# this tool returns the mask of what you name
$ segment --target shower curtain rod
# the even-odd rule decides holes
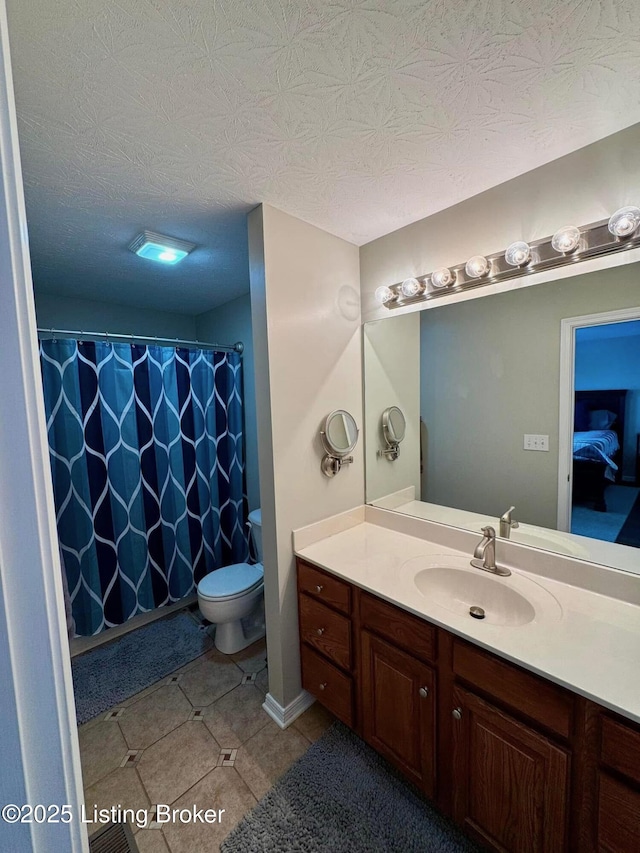
[[[239,341],[232,345],[215,344],[198,341],[136,335],[113,334],[106,332],[95,332],[80,330],[47,329],[38,327],[36,331],[40,334],[46,334],[70,337],[78,339],[89,338],[103,338],[107,340],[114,340],[133,343],[138,342],[149,342],[160,345],[183,346],[189,348],[236,351],[241,354],[244,349],[243,343]]]

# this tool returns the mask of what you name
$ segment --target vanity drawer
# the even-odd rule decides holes
[[[328,607],[302,593],[299,597],[299,611],[300,635],[302,640],[315,648],[324,655],[346,670],[351,668],[351,623],[350,619],[335,612]]]
[[[360,617],[362,626],[369,629],[390,641],[395,645],[426,661],[434,661],[436,656],[436,643],[437,629],[433,626],[399,608],[366,593],[360,593]]]
[[[301,645],[302,681],[303,688],[317,698],[319,702],[323,705],[348,726],[353,726],[353,682],[351,678],[343,673],[307,646]]]
[[[318,599],[332,607],[346,614],[351,614],[351,589],[350,585],[314,567],[300,561],[298,561],[298,587],[299,591]]]
[[[635,729],[603,715],[602,723],[601,760],[611,768],[625,775],[640,784],[640,729]]]
[[[485,653],[459,640],[454,640],[453,665],[455,675],[475,686],[507,706],[522,713],[565,738],[569,737],[571,730],[573,703],[572,694],[553,684],[532,674],[527,673],[515,666]]]

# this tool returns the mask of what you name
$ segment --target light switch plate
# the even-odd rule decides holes
[[[541,451],[549,451],[549,435],[524,434],[524,450]]]

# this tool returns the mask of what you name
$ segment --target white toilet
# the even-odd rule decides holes
[[[264,589],[262,558],[261,509],[249,513],[248,520],[258,560],[256,564],[241,563],[227,566],[207,574],[197,586],[199,608],[205,618],[216,625],[215,647],[226,655],[238,652],[265,635],[263,595]]]

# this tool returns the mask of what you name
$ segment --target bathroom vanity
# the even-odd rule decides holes
[[[515,569],[511,578],[496,579],[468,566],[470,554],[368,523],[357,525],[319,539],[320,533],[296,541],[302,673],[303,687],[387,759],[474,838],[489,849],[514,853],[593,851],[636,853],[640,848],[640,688],[637,651],[640,647],[640,608],[637,600],[609,599],[598,593]],[[475,620],[468,613],[468,598],[477,595],[487,607],[487,620]],[[614,619],[607,646],[602,643],[602,624]],[[621,661],[619,642],[628,644]]]

